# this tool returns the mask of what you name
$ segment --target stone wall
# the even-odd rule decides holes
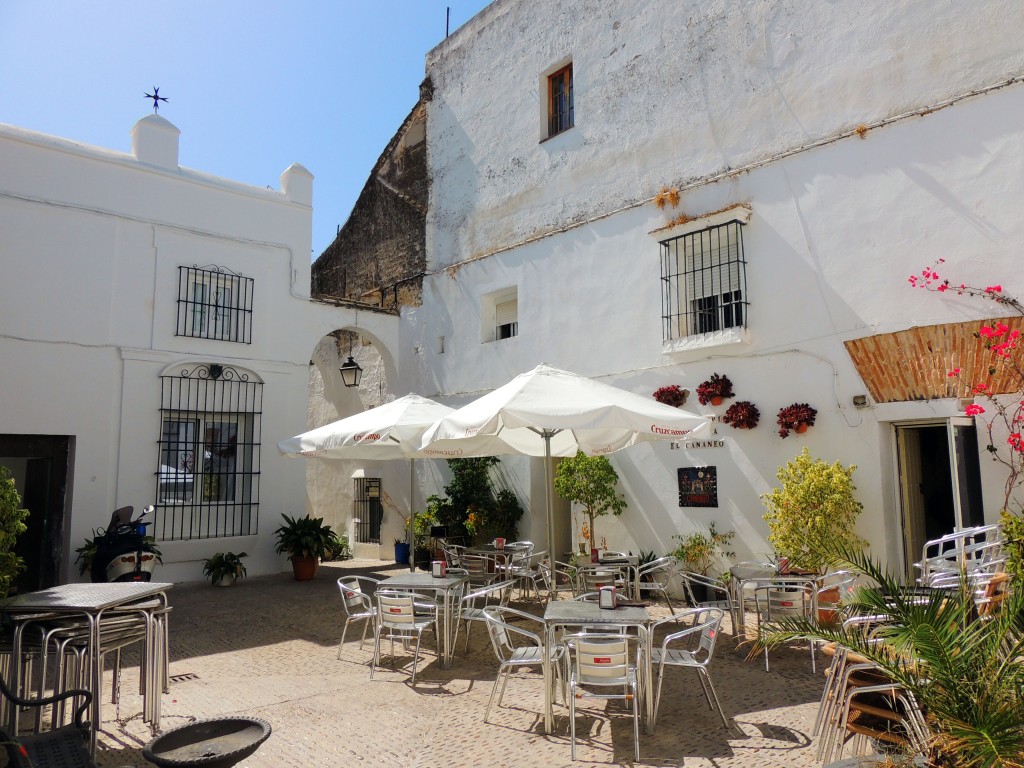
[[[392,309],[402,306],[418,306],[420,302],[422,275],[425,265],[425,221],[428,191],[425,133],[425,107],[421,101],[411,112],[378,160],[349,217],[334,241],[315,262],[312,268],[312,293],[315,298],[344,298]]]

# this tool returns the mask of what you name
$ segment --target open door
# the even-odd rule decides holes
[[[900,497],[903,528],[905,573],[909,577],[914,577],[913,564],[920,560],[925,543],[957,530],[983,524],[980,469],[976,429],[973,418],[954,417],[943,421],[896,425]]]

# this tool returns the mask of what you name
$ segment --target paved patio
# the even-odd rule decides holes
[[[475,627],[469,655],[460,652],[451,670],[441,670],[432,655],[429,634],[414,688],[406,672],[386,667],[369,680],[370,644],[359,650],[359,626],[350,628],[341,660],[336,657],[343,615],[335,579],[350,573],[386,576],[401,570],[392,563],[358,560],[323,565],[313,582],[297,583],[287,574],[247,579],[230,588],[214,588],[205,583],[178,585],[171,591],[171,692],[163,697],[163,729],[168,729],[195,719],[234,714],[257,716],[271,722],[274,734],[242,765],[251,768],[366,765],[432,768],[436,766],[604,766],[613,765],[801,768],[815,765],[809,734],[823,680],[812,674],[805,645],[773,651],[769,673],[760,661],[746,660],[746,647],[737,649],[731,627],[724,626],[711,670],[723,707],[735,726],[729,734],[703,699],[695,672],[670,669],[655,736],[641,734],[640,763],[633,763],[631,723],[620,703],[590,702],[577,721],[578,761],[570,761],[567,710],[556,707],[556,732],[548,737],[542,734],[542,686],[539,674],[522,673],[509,682],[502,708],[493,708],[489,724],[481,720],[498,666],[485,631]],[[124,673],[120,708],[107,702],[97,761],[100,766],[148,766],[140,751],[151,736],[141,722],[141,698],[137,696],[137,669]],[[664,605],[653,610],[668,616]]]

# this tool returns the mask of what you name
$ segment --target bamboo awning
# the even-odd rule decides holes
[[[868,389],[872,399],[878,403],[953,398],[973,397],[972,385],[984,384],[995,394],[1020,391],[1020,377],[996,355],[984,346],[985,339],[976,336],[983,326],[994,327],[998,322],[1024,333],[1024,316],[1009,317],[918,327],[893,333],[879,334],[845,342],[845,346]],[[961,369],[960,377],[950,377],[948,373],[957,368]]]

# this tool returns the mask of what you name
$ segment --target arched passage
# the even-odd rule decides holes
[[[398,320],[394,314],[350,310],[351,317],[327,331],[313,346],[310,358],[306,429],[312,429],[389,401],[405,393],[397,391],[398,370],[393,352]],[[402,535],[404,510],[408,509],[408,496],[410,491],[408,462],[323,459],[301,459],[306,462],[306,511],[315,517],[321,517],[339,533],[347,534],[359,556],[388,557],[393,539]],[[350,354],[363,370],[359,387],[344,387],[339,367]]]

